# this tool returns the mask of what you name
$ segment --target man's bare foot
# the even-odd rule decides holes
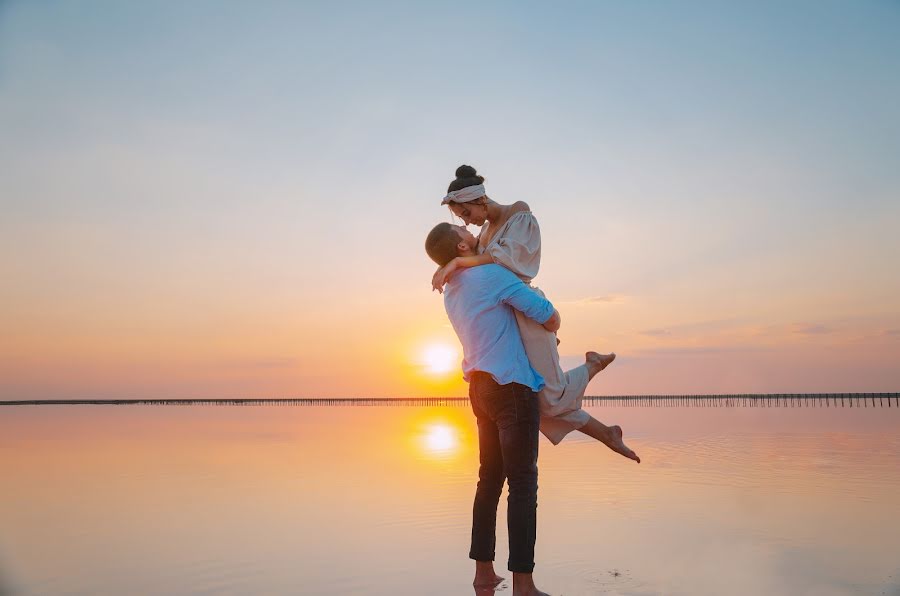
[[[475,578],[472,585],[476,588],[492,588],[497,585],[505,579],[495,573],[493,566],[493,562],[489,561],[476,561],[476,569]]]
[[[473,586],[477,588],[492,588],[502,582],[505,578],[501,576],[494,574],[493,576],[483,577],[476,576],[475,580],[473,582]]]
[[[589,378],[592,378],[601,371],[605,369],[608,365],[614,361],[616,357],[616,353],[604,354],[600,354],[596,352],[587,352],[585,355],[587,368],[589,373]]]
[[[535,587],[533,589],[526,591],[516,591],[514,588],[513,596],[551,596],[546,593],[541,591]]]
[[[534,584],[532,574],[528,573],[517,573],[513,572],[513,596],[550,596],[550,595],[539,590]]]
[[[608,440],[603,441],[610,449],[628,458],[640,463],[640,459],[636,454],[636,453],[626,446],[623,441],[623,433],[621,427],[617,425],[608,426],[609,431],[608,436]]]

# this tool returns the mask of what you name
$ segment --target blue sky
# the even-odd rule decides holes
[[[373,346],[357,338],[393,332],[413,344],[417,329],[444,334],[440,301],[426,291],[431,268],[420,246],[430,225],[449,216],[437,204],[457,165],[471,162],[487,177],[489,194],[500,202],[529,201],[542,224],[545,262],[537,282],[555,301],[573,304],[567,358],[593,347],[633,354],[695,354],[697,349],[759,349],[760,333],[773,362],[789,338],[806,337],[790,358],[835,364],[820,352],[865,344],[886,358],[898,354],[900,283],[892,273],[900,253],[896,232],[900,217],[900,6],[896,2],[464,3],[42,3],[8,1],[0,5],[0,169],[4,183],[0,272],[11,281],[0,316],[14,333],[0,352],[9,370],[59,370],[60,387],[42,385],[31,371],[0,387],[0,397],[23,391],[117,391],[137,385],[151,391],[216,392],[219,385],[184,372],[210,362],[317,362],[313,369],[336,367],[344,354],[363,359]],[[392,345],[359,378],[334,390],[348,394],[372,385],[389,394],[427,390],[407,379],[394,388],[381,372],[398,364],[406,345]],[[843,367],[838,383],[852,389],[864,368],[877,387],[897,388],[896,366],[868,355]],[[275,379],[270,366],[246,376],[246,386],[297,392],[326,383],[285,367]],[[105,385],[102,362],[126,353],[136,381]],[[648,369],[608,381],[621,392],[647,391]],[[786,367],[780,386],[817,387],[815,366],[793,378]],[[310,326],[334,342],[312,354],[300,347]],[[82,354],[93,379],[86,381],[63,365],[70,353]],[[658,382],[674,391],[686,381],[674,372]],[[183,380],[154,386],[150,369]],[[275,338],[261,331],[275,320],[285,325]],[[586,310],[585,299],[615,296]],[[732,387],[711,381],[710,392]],[[69,339],[54,343],[52,328]]]

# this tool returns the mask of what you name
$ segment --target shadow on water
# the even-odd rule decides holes
[[[10,582],[6,573],[0,565],[0,596],[13,596],[15,593],[12,588],[12,583]]]

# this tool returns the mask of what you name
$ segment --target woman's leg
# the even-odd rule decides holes
[[[587,423],[578,430],[602,442],[612,450],[640,464],[640,458],[629,448],[624,444],[622,430],[618,425],[608,426],[592,417]],[[589,377],[592,378],[615,360],[615,353],[601,354],[594,352],[587,352],[585,356]]]
[[[628,458],[640,463],[640,459],[635,452],[626,446],[623,441],[623,434],[621,429],[618,425],[608,426],[590,416],[588,423],[577,430],[601,442],[614,451]]]
[[[554,444],[558,444],[571,430],[580,430],[605,444],[611,449],[628,457],[635,454],[622,443],[622,430],[618,426],[608,427],[585,412],[581,405],[588,382],[615,359],[615,354],[585,353],[585,363],[569,371],[563,371],[560,365],[556,335],[517,311],[516,316],[524,346],[532,366],[542,375],[546,384],[539,394],[541,414],[541,431]]]

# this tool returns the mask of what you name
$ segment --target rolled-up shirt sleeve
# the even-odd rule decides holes
[[[541,250],[541,240],[540,229],[536,219],[530,211],[524,211],[515,214],[509,219],[501,236],[495,240],[485,249],[490,255],[494,262],[510,270],[524,281],[529,282],[537,275],[540,266]]]
[[[500,294],[500,300],[540,324],[544,324],[553,314],[555,309],[551,302],[536,292],[519,279],[505,269],[501,269],[503,285]]]

